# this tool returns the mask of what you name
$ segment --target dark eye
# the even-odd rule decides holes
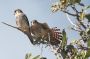
[[[38,20],[34,20],[35,24],[37,21]]]
[[[13,12],[16,13],[16,10]]]

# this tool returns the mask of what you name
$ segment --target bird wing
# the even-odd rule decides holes
[[[24,13],[22,16],[27,25],[29,26],[29,22],[27,17]]]
[[[47,23],[41,23],[41,24],[44,30],[45,29],[49,29],[49,27]]]

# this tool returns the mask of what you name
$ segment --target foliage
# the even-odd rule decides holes
[[[60,52],[57,52],[58,55],[60,53],[61,55],[62,56],[58,58],[62,58],[61,57],[64,59],[86,59],[90,57],[90,52],[89,54],[90,50],[90,24],[89,26],[90,22],[90,14],[86,14],[86,12],[85,11],[90,8],[90,4],[89,6],[86,6],[82,3],[80,2],[83,0],[60,0],[60,1],[53,4],[51,8],[52,12],[54,13],[58,11],[60,11],[77,19],[75,19],[77,22],[77,24],[72,23],[74,22],[71,23],[71,20],[68,16],[67,21],[68,19],[73,26],[71,29],[78,32],[81,38],[82,39],[78,39],[72,42],[68,45],[66,44],[67,40],[66,38],[66,34],[61,33],[63,34],[62,45],[60,46],[64,46],[60,48],[62,49],[57,49],[62,51]],[[80,7],[81,10],[79,10],[75,7],[77,6],[81,6]],[[69,7],[70,8],[73,10],[73,13],[70,13],[69,9],[70,11]],[[86,21],[87,19],[89,21]],[[84,45],[87,44],[87,46]],[[84,23],[86,22],[87,24]]]
[[[39,56],[41,55],[34,56],[33,57],[31,53],[27,53],[25,57],[25,59],[47,59],[44,57]]]

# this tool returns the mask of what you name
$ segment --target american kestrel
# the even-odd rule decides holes
[[[18,9],[17,8],[14,12],[14,14],[16,18],[16,23],[17,27],[23,31],[30,31],[29,22],[27,17],[23,12],[22,10]]]

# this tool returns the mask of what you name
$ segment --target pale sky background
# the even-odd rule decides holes
[[[10,24],[16,26],[14,14],[14,10],[20,8],[18,9],[22,9],[23,11],[27,16],[30,22],[31,21],[34,19],[36,19],[40,22],[44,22],[49,23],[47,24],[51,27],[55,27],[56,26],[60,28],[61,30],[65,28],[67,32],[68,36],[67,36],[69,40],[67,41],[70,41],[74,39],[77,39],[79,37],[76,32],[69,29],[68,27],[72,25],[67,20],[65,16],[66,15],[61,12],[57,12],[53,14],[50,9],[51,8],[51,4],[57,0],[50,0],[52,1],[48,0],[0,0],[0,59],[25,59],[25,54],[28,53],[32,53],[33,55],[37,55],[41,54],[41,48],[38,46],[33,46],[30,42],[27,36],[25,35],[21,32],[13,28],[7,26],[1,23],[1,22],[5,22]],[[42,56],[47,57],[47,59],[55,59],[55,57],[53,53],[51,52],[50,48],[45,48],[42,50],[44,50],[42,54]],[[81,1],[85,2],[86,5],[89,5],[90,1],[90,0],[83,0]]]

